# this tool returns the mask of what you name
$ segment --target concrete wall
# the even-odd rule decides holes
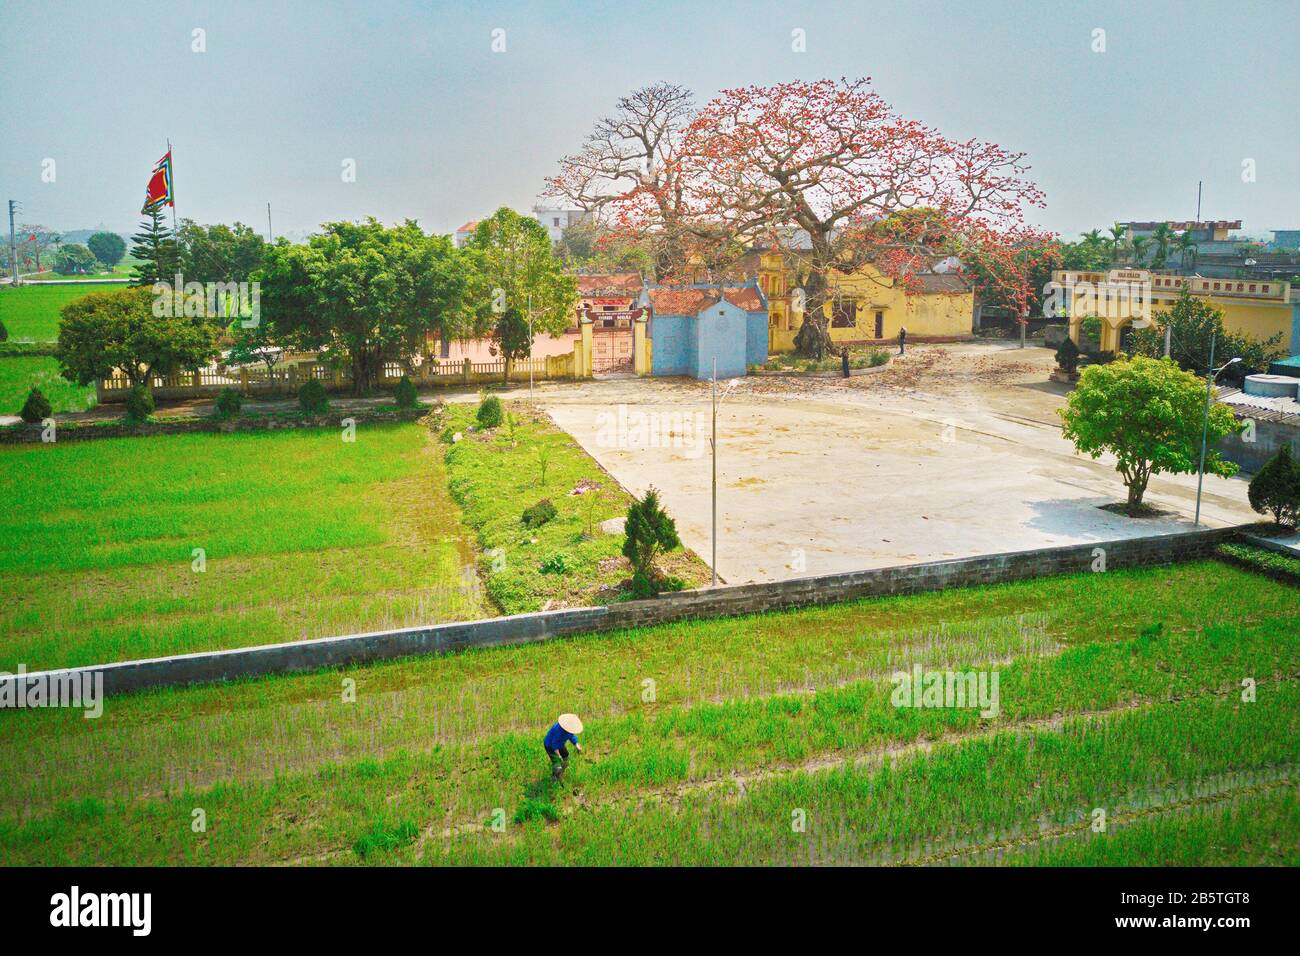
[[[1300,427],[1294,424],[1255,418],[1255,441],[1245,443],[1240,435],[1230,435],[1220,441],[1218,448],[1223,457],[1238,464],[1243,472],[1255,474],[1283,445],[1290,444],[1294,456],[1300,457]],[[1239,420],[1244,420],[1252,416],[1243,411],[1237,415]]]
[[[747,318],[746,366],[765,364],[768,358],[768,318],[766,312],[750,312]]]
[[[745,376],[747,367],[748,313],[724,299],[701,311],[695,322],[697,342],[695,367],[692,373],[697,379],[708,380],[713,375],[713,360],[717,360],[718,379]]]
[[[690,375],[696,366],[695,353],[694,319],[690,317],[669,315],[653,315],[649,321],[649,334],[652,344],[652,374],[656,376]]]
[[[1104,550],[1106,570],[1163,564],[1209,556],[1218,543],[1236,537],[1237,529],[1223,528],[933,562],[764,583],[685,591],[650,600],[623,602],[612,606],[552,611],[490,619],[84,667],[58,671],[0,677],[0,681],[23,683],[37,677],[86,672],[102,672],[105,693],[297,672],[478,647],[510,645],[621,628],[639,627],[699,618],[743,614],[1026,579],[1052,575],[1092,572],[1099,548]]]

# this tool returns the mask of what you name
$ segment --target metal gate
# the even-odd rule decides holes
[[[626,326],[603,327],[597,326],[592,329],[592,369],[594,375],[622,373],[630,373],[634,371],[633,352],[633,329]]]

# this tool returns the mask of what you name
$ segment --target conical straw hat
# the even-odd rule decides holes
[[[570,713],[559,715],[558,722],[565,731],[572,734],[580,734],[583,730],[583,724],[577,715]]]

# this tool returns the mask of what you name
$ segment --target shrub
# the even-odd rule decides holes
[[[414,408],[418,402],[418,398],[416,388],[407,375],[403,375],[395,387],[394,394],[395,401],[398,406],[404,408]]]
[[[318,379],[311,378],[298,389],[298,399],[300,406],[305,413],[312,414],[321,414],[327,411],[329,407],[328,397],[322,384]]]
[[[633,567],[633,593],[637,594],[638,585],[643,592],[655,593],[662,589],[662,577],[655,564],[657,557],[663,552],[675,549],[681,544],[675,528],[675,522],[660,505],[656,489],[652,485],[641,500],[634,500],[628,511],[625,529],[625,539],[622,551]]]
[[[1277,525],[1294,525],[1300,518],[1300,464],[1293,458],[1290,445],[1282,445],[1249,482],[1248,499],[1252,508],[1259,513],[1271,512]]]
[[[541,574],[566,574],[569,570],[568,559],[564,552],[556,552],[541,563],[539,570]]]
[[[537,528],[556,517],[557,510],[550,500],[544,498],[524,510],[522,514],[522,520],[524,525],[529,528]]]
[[[32,387],[19,413],[23,421],[30,424],[36,424],[51,416],[53,410],[48,400],[38,388]]]
[[[1058,367],[1066,373],[1072,373],[1077,370],[1080,359],[1080,352],[1075,342],[1067,335],[1058,347],[1055,354]]]
[[[126,417],[133,422],[142,422],[147,420],[155,410],[154,400],[148,389],[141,385],[137,385],[130,390],[125,402]]]
[[[242,397],[233,387],[226,387],[219,394],[215,403],[215,413],[219,418],[227,419],[239,414],[242,407]]]
[[[872,349],[869,354],[868,359],[869,367],[877,367],[888,363],[890,359],[890,354],[888,350],[880,349]]]
[[[476,419],[479,426],[483,428],[493,428],[501,424],[503,417],[503,406],[498,396],[488,396],[482,400],[477,410]]]

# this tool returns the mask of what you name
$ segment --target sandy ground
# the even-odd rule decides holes
[[[1080,458],[1062,437],[1055,410],[1063,405],[1065,389],[1047,381],[1054,354],[1047,349],[993,341],[915,348],[883,374],[843,380],[748,378],[724,385],[718,420],[718,573],[727,582],[756,581],[1174,531],[1192,527],[1196,476],[1153,478],[1145,500],[1171,514],[1159,518],[1131,519],[1098,508],[1123,499],[1123,485],[1111,461]],[[652,484],[660,490],[684,542],[708,562],[712,554],[708,384],[683,380],[623,379],[537,389],[537,401],[627,488],[639,494]],[[1211,526],[1258,521],[1246,502],[1246,481],[1206,477],[1202,522]]]

